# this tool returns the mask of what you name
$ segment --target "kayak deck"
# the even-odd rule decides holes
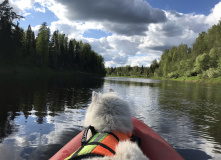
[[[170,159],[183,160],[183,159],[176,150],[171,147],[166,141],[153,130],[148,126],[146,124],[135,118],[131,118],[134,126],[133,134],[138,137],[141,138],[141,149],[146,156],[151,159],[154,160]],[[83,133],[83,131],[82,131],[55,154],[50,160],[63,160],[69,156],[78,149],[81,145],[81,140]]]

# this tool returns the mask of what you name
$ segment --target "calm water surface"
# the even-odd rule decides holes
[[[205,159],[221,159],[221,85],[212,85],[189,83],[152,80],[148,79],[128,78],[112,78],[110,77],[102,79],[97,78],[80,76],[76,78],[63,78],[59,77],[47,78],[21,78],[14,76],[3,76],[0,80],[0,159],[23,160],[48,159],[65,144],[83,129],[83,122],[87,106],[91,101],[91,95],[92,91],[104,93],[110,88],[114,89],[120,96],[129,101],[134,111],[134,116],[141,120],[152,128],[157,132],[186,159],[197,159],[201,160]]]

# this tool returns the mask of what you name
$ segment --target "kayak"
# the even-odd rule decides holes
[[[138,137],[141,138],[141,149],[146,156],[152,160],[157,160],[168,159],[173,160],[171,159],[178,160],[183,160],[183,159],[176,150],[169,145],[163,138],[148,126],[146,124],[135,118],[131,118],[134,126],[133,134]],[[84,131],[82,131],[55,154],[50,160],[63,160],[68,157],[74,152],[81,146],[81,139]]]

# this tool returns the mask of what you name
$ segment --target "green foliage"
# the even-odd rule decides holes
[[[12,7],[10,7],[8,0],[4,0],[0,5],[0,17],[1,17],[0,21],[1,29],[3,28],[7,28],[8,26],[12,27],[10,26],[15,26],[14,22],[12,22],[16,19],[19,19],[24,18],[22,16],[18,15],[14,12]]]
[[[217,68],[219,64],[219,57],[221,57],[221,47],[215,47],[211,49],[209,53],[210,61],[210,67],[213,68]]]
[[[217,70],[213,68],[208,68],[210,69],[206,71],[206,75],[210,78],[215,78],[221,76],[219,70]]]
[[[220,70],[212,68],[207,69],[209,70],[204,71],[200,74],[198,74],[198,76],[200,79],[211,78],[216,78],[220,76],[221,76],[221,74]]]
[[[207,33],[205,32],[203,32],[199,34],[199,37],[198,37],[193,45],[192,52],[192,56],[196,57],[201,54],[208,52],[208,44],[206,40]]]
[[[150,67],[150,72],[153,73],[154,73],[157,68],[159,68],[159,62],[158,64],[157,60],[153,60]]]
[[[201,73],[203,71],[207,71],[205,70],[209,69],[209,65],[210,59],[209,55],[206,53],[203,54],[196,57],[195,67],[197,70],[198,71]]]
[[[18,23],[16,26],[15,21],[17,19],[23,18],[22,16],[18,15],[14,12],[12,7],[10,7],[8,0],[4,0],[0,5],[0,61],[1,63],[5,62],[9,63],[14,63],[16,60],[17,55],[17,51],[16,49],[19,42],[20,44],[21,40],[17,40],[20,35],[21,37],[20,33],[22,32],[18,26]]]
[[[39,30],[39,32],[36,40],[36,44],[37,58],[38,56],[37,64],[40,66],[46,67],[48,64],[48,59],[49,55],[48,53],[49,49],[49,45],[50,31],[48,27],[47,28],[47,24],[45,21],[41,26]]]
[[[213,25],[212,28],[209,29],[207,34],[206,37],[206,41],[209,49],[212,49],[214,47],[221,47],[221,42],[220,44],[221,40],[221,21],[218,21],[220,22],[216,25]]]
[[[11,49],[11,53],[10,58],[12,62],[13,60],[13,63],[16,63],[20,61],[22,57],[22,53],[24,48],[24,30],[17,25],[19,24],[17,24],[14,30],[13,35],[13,39],[12,44],[13,48]]]
[[[188,48],[186,44],[182,44],[177,47],[173,47],[164,51],[161,57],[161,60],[159,64],[159,69],[155,71],[154,76],[166,77],[171,78],[175,78],[184,76],[189,77],[198,75],[199,78],[208,78],[220,76],[221,64],[221,21],[216,25],[214,25],[210,30],[209,28],[208,33],[204,32],[200,33],[198,37],[192,47],[193,48]]]
[[[58,63],[60,52],[60,48],[58,38],[59,31],[57,30],[53,32],[50,43],[49,44],[49,66],[54,69],[58,69]]]
[[[100,74],[105,74],[104,60],[102,56],[97,53],[93,51],[89,43],[84,43],[80,40],[79,42],[74,39],[69,40],[67,36],[63,33],[59,33],[58,30],[53,32],[52,36],[50,36],[50,30],[45,21],[40,27],[37,39],[29,24],[27,31],[25,31],[19,27],[19,23],[15,24],[13,20],[23,18],[22,16],[16,14],[10,6],[7,0],[0,4],[0,64],[11,65],[31,66],[36,67],[51,68],[57,70],[65,69],[66,70],[78,70],[97,73]]]
[[[196,76],[198,74],[194,74],[196,73],[190,70],[187,70],[183,75],[186,77]]]
[[[172,72],[168,74],[168,78],[178,78],[179,77],[179,73],[177,72]]]
[[[139,77],[150,77],[149,72],[149,67],[143,67],[143,66],[141,67],[137,66],[131,67],[130,65],[126,65],[125,67],[106,68],[106,75],[111,76],[124,76],[128,77],[126,76]]]
[[[130,68],[128,66],[124,67],[110,68],[107,69],[107,75],[128,76],[135,76],[158,77],[173,78],[198,76],[200,79],[211,78],[215,78],[221,75],[221,21],[216,25],[212,26],[208,31],[208,33],[204,32],[200,33],[198,37],[190,49],[186,44],[180,44],[178,47],[174,46],[172,48],[164,50],[161,56],[160,62],[154,60],[149,67],[143,69],[137,66]]]

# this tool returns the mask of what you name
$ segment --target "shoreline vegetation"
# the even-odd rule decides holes
[[[0,75],[9,75],[9,77],[14,76],[26,78],[34,77],[37,78],[47,78],[55,76],[64,77],[64,78],[71,77],[80,76],[78,75],[87,76],[96,76],[96,77],[100,76],[104,77],[104,75],[93,73],[81,71],[67,70],[63,70],[59,71],[48,68],[41,68],[35,67],[29,68],[22,66],[14,67],[16,66],[7,66],[1,67],[0,65]],[[204,79],[197,77],[199,76],[185,77],[174,78],[156,77],[139,76],[133,75],[129,76],[107,75],[105,76],[108,77],[116,77],[135,78],[144,78],[149,79],[164,80],[168,80],[184,82],[201,83],[206,83],[217,84],[221,85],[221,77],[211,78],[204,78]]]
[[[67,70],[63,70],[59,71],[48,68],[42,68],[34,67],[30,68],[23,66],[16,66],[18,67],[12,66],[3,66],[5,67],[0,66],[0,75],[9,75],[9,77],[14,76],[26,78],[34,77],[37,78],[47,78],[55,76],[64,77],[64,78],[71,77],[80,76],[78,75],[85,76],[97,76],[95,77],[104,76],[99,74],[81,71]],[[172,78],[158,77],[148,77],[144,75],[129,75],[125,76],[111,75],[106,75],[106,77],[116,77],[135,78],[144,78],[149,79],[164,80],[168,80],[184,82],[198,83],[217,84],[221,85],[221,77],[211,78],[204,78],[204,79],[197,77],[199,76],[185,77]]]
[[[32,78],[39,79],[47,79],[53,77],[59,77],[64,79],[69,78],[75,78],[80,76],[97,77],[103,77],[106,75],[102,74],[96,73],[79,70],[56,70],[49,68],[30,67],[22,66],[0,66],[0,76],[5,78],[7,77],[9,78],[16,77],[24,79],[28,79],[29,78],[34,79]]]
[[[156,60],[152,61],[150,67],[128,66],[123,67],[107,68],[104,67],[104,58],[96,52],[92,50],[91,45],[74,39],[69,39],[63,32],[55,31],[51,34],[50,30],[45,21],[41,26],[38,35],[35,35],[30,25],[28,27],[26,31],[23,28],[19,27],[19,23],[15,24],[15,21],[24,18],[14,12],[12,7],[9,4],[8,0],[4,0],[0,5],[0,75],[18,75],[26,77],[30,76],[37,77],[63,76],[68,77],[81,74],[91,76],[101,76],[141,78],[145,78],[165,80],[170,80],[190,82],[209,83],[221,84],[221,21],[216,25],[212,26],[208,31],[200,33],[191,47],[189,47],[185,44],[177,45],[163,51],[160,61]]]
[[[136,76],[119,76],[107,75],[107,77],[117,77],[132,78],[141,78],[148,79],[163,80],[177,81],[182,82],[198,83],[212,84],[216,84],[221,85],[221,77],[214,78],[210,78],[202,79],[196,76],[188,77],[171,78],[159,77],[152,77]]]
[[[168,80],[184,81],[189,82],[210,83],[221,84],[221,19],[217,24],[212,26],[208,31],[209,32],[204,32],[200,33],[191,47],[189,47],[185,44],[181,44],[178,46],[174,46],[169,49],[164,50],[159,61],[157,60],[152,61],[150,67],[143,67],[136,66],[132,67],[128,65],[123,67],[106,68],[106,76],[119,76],[138,77],[142,77],[155,79]]]
[[[25,17],[16,14],[13,9],[9,4],[9,0],[4,0],[0,5],[0,74],[8,74],[31,75],[37,74],[38,75],[42,74],[46,76],[55,74],[73,74],[80,71],[82,72],[89,73],[92,75],[105,75],[104,58],[93,50],[92,49],[90,43],[83,43],[82,41],[78,41],[74,39],[69,39],[68,36],[63,33],[56,30],[52,33],[48,27],[46,22],[43,22],[36,36],[30,25],[28,27],[26,31],[20,27],[18,21],[16,24],[15,22]]]

